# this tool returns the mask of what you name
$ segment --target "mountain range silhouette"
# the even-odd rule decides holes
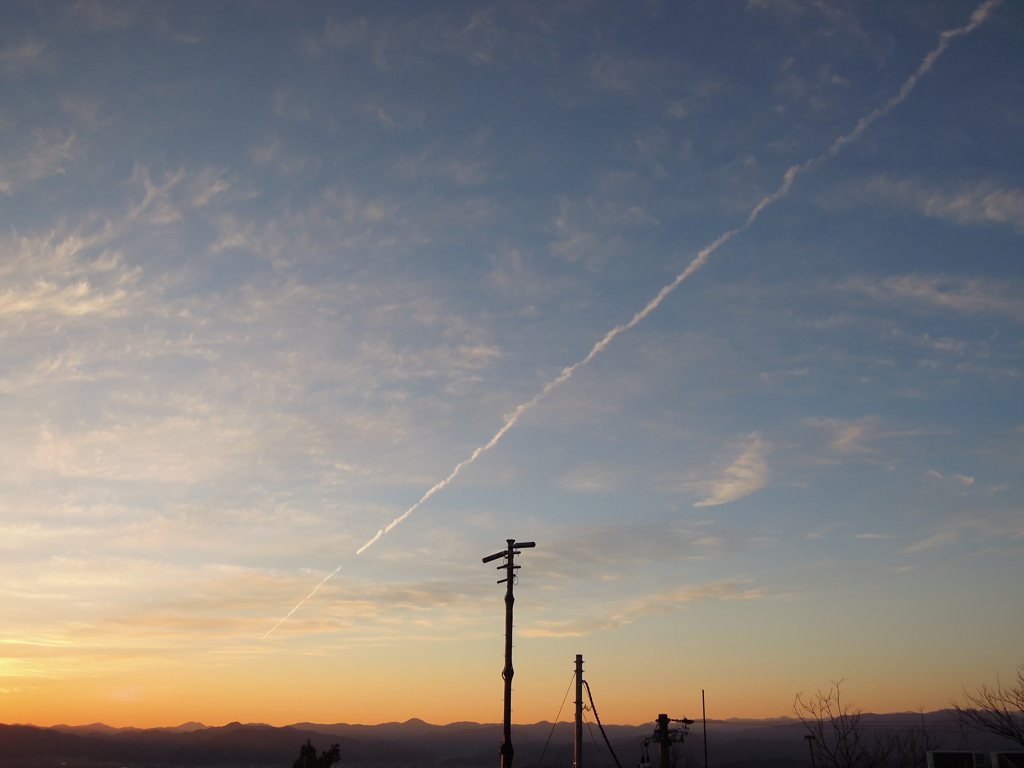
[[[44,728],[28,725],[0,725],[0,767],[5,768],[87,768],[169,766],[196,768],[203,766],[291,766],[307,738],[320,750],[338,742],[341,749],[341,765],[424,768],[472,768],[497,765],[502,725],[465,722],[436,725],[417,719],[375,725],[298,723],[284,727],[236,722],[214,728],[192,721],[171,728],[114,728],[101,723]],[[811,768],[801,721],[785,717],[759,720],[741,719],[707,721],[709,767],[717,768]],[[993,737],[962,729],[950,711],[928,713],[864,714],[861,721],[868,730],[884,733],[925,726],[940,738],[943,749],[964,749],[982,752],[1013,749],[1013,745]],[[572,768],[572,722],[543,722],[513,727],[517,766],[524,768]],[[641,742],[653,732],[653,722],[642,725],[609,725],[604,727],[624,768],[636,765]],[[585,726],[585,762],[597,768],[614,765],[595,726]],[[703,735],[700,721],[690,728],[681,765],[703,766]]]

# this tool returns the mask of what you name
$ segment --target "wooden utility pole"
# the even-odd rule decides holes
[[[575,686],[576,690],[574,744],[574,768],[583,768],[583,702],[582,698],[583,686],[583,658],[582,654],[577,654],[575,662]]]
[[[660,768],[670,768],[671,758],[671,748],[673,743],[683,743],[688,732],[688,727],[695,722],[687,718],[669,718],[667,714],[659,714],[656,723],[656,727],[652,736],[643,742],[643,755],[647,754],[646,749],[648,744],[652,742],[659,744],[660,756]],[[670,728],[669,723],[680,723],[678,727]],[[649,757],[646,762],[649,766]]]
[[[669,719],[667,714],[659,714],[657,720],[657,736],[656,740],[659,745],[660,751],[660,768],[670,768],[671,741],[669,735]]]
[[[495,583],[506,583],[505,606],[506,610],[505,623],[505,661],[502,675],[504,682],[504,704],[503,739],[499,751],[501,758],[501,768],[512,768],[514,751],[511,741],[511,698],[514,669],[512,663],[513,633],[513,608],[514,602],[513,587],[517,570],[521,567],[514,564],[514,556],[522,553],[517,548],[532,548],[536,546],[535,542],[517,542],[513,539],[507,539],[507,549],[483,558],[482,562],[487,563],[502,557],[506,558],[504,563],[496,568],[499,570],[506,569],[506,577]]]

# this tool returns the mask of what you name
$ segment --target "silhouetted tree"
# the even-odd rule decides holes
[[[311,744],[311,740],[307,739],[306,744],[301,746],[299,757],[293,764],[293,768],[330,768],[340,761],[340,748],[339,744],[332,745],[330,749],[321,753],[318,758],[316,748]]]
[[[1005,687],[997,680],[995,688],[989,688],[984,684],[973,693],[964,692],[966,704],[962,706],[956,701],[951,702],[958,718],[962,724],[1004,737],[1024,747],[1024,662],[1017,667],[1016,683]]]
[[[805,700],[802,694],[796,694],[793,710],[810,734],[816,768],[922,768],[926,763],[926,753],[936,748],[937,740],[924,728],[913,729],[896,734],[870,734],[862,721],[860,710],[853,710],[842,700],[841,687],[843,680],[838,680],[826,693],[820,690],[813,696]]]
[[[886,738],[889,750],[888,764],[894,768],[924,768],[927,764],[927,752],[935,750],[939,747],[939,740],[925,726],[922,709],[921,713],[922,729],[911,728],[898,734],[889,734]]]
[[[691,744],[686,744],[672,743],[671,748],[669,762],[670,768],[700,768],[703,764],[698,758]]]

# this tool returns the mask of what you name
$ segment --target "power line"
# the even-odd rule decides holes
[[[556,727],[562,710],[567,699],[568,694],[572,687],[575,676],[575,672],[570,678],[569,684],[553,723],[552,722],[552,727],[538,761],[537,768],[540,768],[547,749],[553,736]]]
[[[599,728],[611,754],[618,768],[622,768],[621,764],[618,759],[604,730],[599,717],[589,684],[586,680],[582,681],[587,690],[588,697],[591,704],[591,709],[593,712]]]

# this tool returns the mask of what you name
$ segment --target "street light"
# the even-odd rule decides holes
[[[816,768],[815,761],[815,756],[814,745],[816,741],[816,736],[808,734],[804,736],[804,739],[808,741],[810,751],[811,761],[811,768]]]

